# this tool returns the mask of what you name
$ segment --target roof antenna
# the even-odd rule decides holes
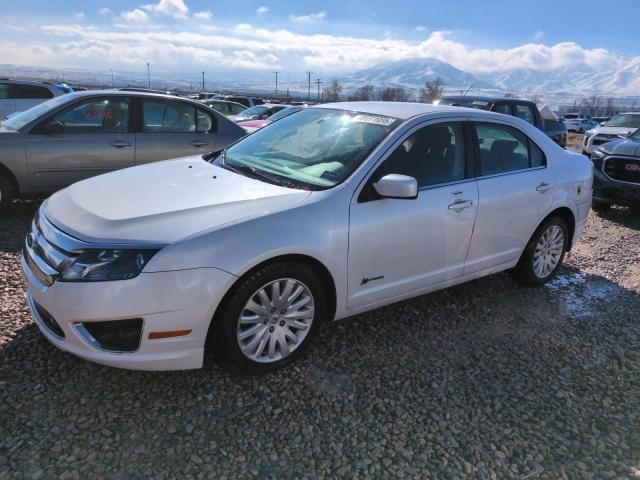
[[[466,96],[469,92],[473,86],[473,84],[470,84],[466,91],[464,93],[461,98],[467,97]]]

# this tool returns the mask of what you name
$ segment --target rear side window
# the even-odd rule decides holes
[[[172,102],[143,100],[143,124],[142,131],[148,133],[183,133],[196,132],[196,110],[194,106],[183,102]]]
[[[196,121],[196,131],[200,133],[206,133],[214,131],[214,126],[215,124],[212,116],[205,112],[201,110],[197,110]]]
[[[9,97],[9,85],[5,84],[0,84],[0,99],[8,99]]]
[[[461,180],[465,179],[465,161],[463,129],[460,123],[443,123],[422,128],[411,135],[387,158],[376,175],[377,179],[388,174],[402,174],[416,178],[419,187],[429,186]]]
[[[50,90],[44,87],[29,85],[12,85],[10,94],[11,98],[20,99],[49,99],[54,97]]]
[[[128,131],[129,111],[129,100],[125,98],[98,98],[75,104],[72,108],[63,111],[55,116],[54,120],[61,122],[65,128],[65,133],[124,133]]]
[[[523,133],[516,129],[506,126],[486,123],[475,125],[479,150],[480,170],[480,176],[497,174],[537,167],[545,165],[545,158],[543,152]]]
[[[498,113],[509,115],[511,115],[511,108],[509,104],[508,104],[500,103],[502,104],[497,104],[494,109],[495,112]]]

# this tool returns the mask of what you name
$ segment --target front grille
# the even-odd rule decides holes
[[[46,270],[42,275],[35,275],[39,278],[44,276],[52,278],[50,282],[44,282],[48,284],[52,283],[60,272],[73,261],[74,255],[64,250],[53,243],[47,238],[47,235],[55,238],[56,232],[55,228],[49,222],[42,218],[38,212],[32,221],[31,228],[26,238],[25,244],[25,250],[28,254],[27,257],[33,257],[36,262],[28,262],[31,269]],[[38,262],[41,266],[38,268]]]
[[[54,334],[59,337],[63,339],[65,338],[65,334],[53,316],[47,312],[44,308],[40,306],[37,302],[33,301],[33,304],[38,315],[45,327]]]
[[[631,159],[616,157],[610,157],[605,160],[604,169],[604,173],[612,179],[632,183],[640,183],[640,159]]]

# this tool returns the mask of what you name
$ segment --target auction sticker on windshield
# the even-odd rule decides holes
[[[391,117],[372,115],[358,114],[353,117],[352,120],[358,122],[379,125],[387,127],[393,123],[396,119]]]

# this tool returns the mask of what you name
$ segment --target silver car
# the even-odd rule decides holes
[[[341,319],[388,304],[509,269],[524,283],[539,286],[552,279],[585,225],[591,202],[592,164],[586,157],[565,151],[535,126],[515,117],[464,108],[393,102],[352,102],[306,108],[248,135],[208,162],[198,156],[132,168],[80,182],[51,196],[40,208],[26,240],[22,265],[28,289],[28,300],[36,324],[53,344],[85,359],[122,368],[154,370],[188,369],[202,367],[205,348],[220,349],[220,359],[239,369],[260,374],[285,365],[303,353],[323,322]]]
[[[5,120],[0,126],[0,208],[15,198],[46,194],[92,176],[136,165],[190,155],[201,154],[224,148],[245,134],[243,129],[208,107],[196,101],[166,95],[110,90],[106,91],[77,92],[54,98]]]

